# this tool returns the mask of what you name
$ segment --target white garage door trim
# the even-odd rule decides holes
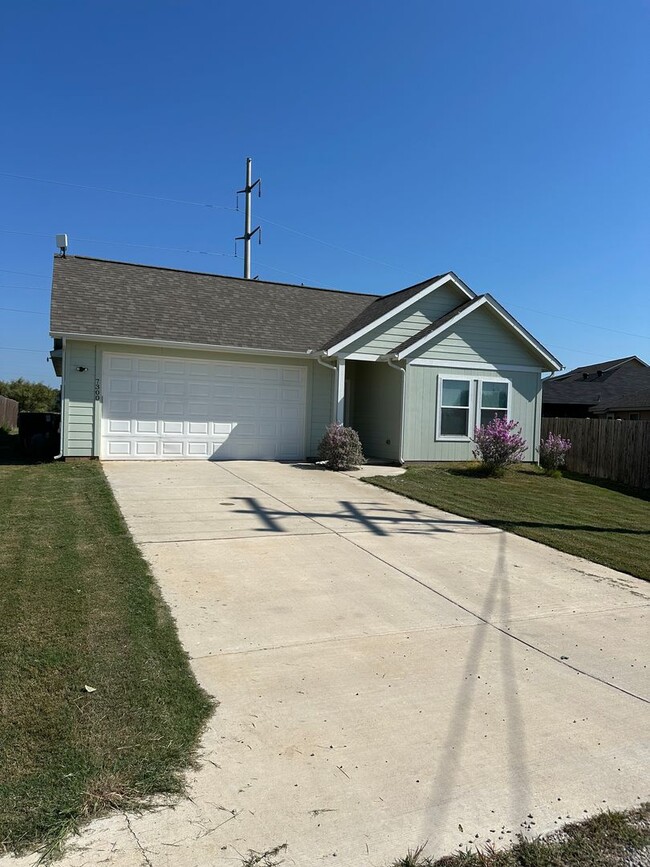
[[[278,460],[304,459],[307,403],[307,368],[302,366],[104,352],[102,362],[102,395],[101,456],[103,460],[259,459]]]

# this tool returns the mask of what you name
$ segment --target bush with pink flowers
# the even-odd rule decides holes
[[[365,459],[358,433],[353,429],[337,423],[332,423],[326,429],[325,433],[318,446],[318,456],[321,461],[325,461],[329,469],[336,470],[344,470],[353,468],[365,463]]]
[[[565,463],[566,459],[566,455],[571,448],[572,444],[570,440],[550,432],[545,439],[541,440],[539,454],[541,467],[549,473],[557,472]]]
[[[496,415],[491,422],[474,430],[474,441],[476,445],[473,451],[474,457],[481,462],[482,468],[487,475],[501,475],[508,466],[521,461],[527,447],[526,441],[521,435],[521,428],[518,421],[501,418]]]

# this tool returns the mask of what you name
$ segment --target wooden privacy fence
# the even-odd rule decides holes
[[[550,432],[571,440],[572,446],[566,457],[566,469],[581,474],[614,481],[637,488],[650,488],[650,421],[631,420],[572,418],[542,418],[542,439]]]
[[[17,401],[1,396],[0,397],[0,426],[5,425],[13,429],[17,427],[18,413],[19,405]]]

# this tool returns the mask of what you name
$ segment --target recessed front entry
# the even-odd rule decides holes
[[[305,454],[306,370],[300,366],[197,360],[186,358],[146,356],[121,354],[105,354],[103,360],[103,407],[101,457],[106,460],[143,459],[302,459]]]

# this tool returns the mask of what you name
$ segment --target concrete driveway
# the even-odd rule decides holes
[[[518,831],[543,832],[606,807],[627,807],[648,796],[647,618],[650,587],[639,580],[369,486],[348,475],[330,473],[314,467],[263,463],[113,463],[104,466],[127,522],[154,571],[175,618],[198,680],[221,702],[202,741],[202,768],[191,777],[190,801],[139,816],[113,816],[91,826],[64,862],[163,867],[238,867],[247,850],[263,851],[287,842],[285,863],[307,867],[324,864],[381,867],[427,839],[431,855],[489,841],[505,845]]]

